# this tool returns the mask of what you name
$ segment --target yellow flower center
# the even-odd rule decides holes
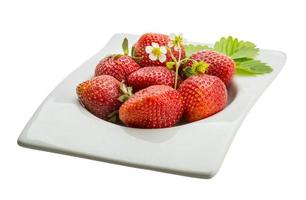
[[[161,48],[156,47],[152,49],[152,54],[156,56],[156,57],[160,57],[162,54],[161,50],[159,49]]]

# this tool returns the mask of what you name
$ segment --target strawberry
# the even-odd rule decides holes
[[[138,63],[143,67],[148,66],[166,66],[166,62],[171,61],[173,60],[170,54],[167,49],[168,44],[172,44],[169,36],[168,35],[153,33],[146,33],[141,36],[134,46],[132,55],[136,56],[134,57],[139,57]],[[171,52],[172,50],[173,56],[177,59],[181,59],[185,58],[185,52],[183,48],[181,48],[179,53],[179,51],[173,47],[171,47]],[[178,55],[181,51],[181,56]]]
[[[95,72],[95,76],[104,75],[109,75],[115,77],[117,80],[122,81],[126,80],[127,76],[133,72],[139,69],[140,67],[134,60],[132,57],[128,56],[128,42],[126,38],[125,38],[122,45],[124,53],[124,55],[119,54],[115,55],[108,56],[101,60],[96,67]]]
[[[195,61],[198,62],[204,62],[208,64],[208,68],[206,69],[205,73],[209,75],[213,75],[218,77],[224,82],[226,86],[229,86],[233,78],[235,71],[235,62],[229,57],[223,54],[211,50],[207,50],[205,51],[201,51],[192,55],[191,55],[190,59],[187,63],[187,67],[191,67]]]
[[[163,85],[155,85],[146,88],[137,92],[133,95],[124,103],[122,105],[119,110],[119,116],[122,122],[126,125],[130,127],[147,128],[161,128],[170,127],[176,124],[180,119],[182,115],[183,111],[183,102],[181,97],[179,93],[171,87]]]
[[[214,114],[222,110],[226,106],[227,102],[227,92],[225,84],[218,77],[204,74],[193,76],[188,78],[181,84],[179,88],[179,92],[183,98],[184,104],[184,116],[187,121],[190,122],[196,121],[205,118]]]
[[[102,119],[107,119],[109,114],[118,109],[121,103],[118,99],[121,95],[120,88],[120,82],[112,76],[106,75],[102,75],[93,78],[82,83],[77,86],[76,90],[79,100],[84,107],[93,114],[98,117]]]
[[[95,76],[104,75],[110,75],[114,77],[118,80],[121,81],[126,80],[127,76],[133,72],[139,69],[140,67],[131,57],[124,55],[120,56],[112,55],[102,59],[96,67],[95,72]]]
[[[129,75],[127,81],[128,85],[132,87],[134,91],[137,91],[143,89],[152,85],[167,85],[173,87],[174,85],[175,75],[174,71],[170,70],[163,66],[158,66],[160,67],[153,66],[155,67],[145,67],[138,70],[134,72]]]

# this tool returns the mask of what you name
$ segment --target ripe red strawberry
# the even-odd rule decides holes
[[[176,124],[180,119],[182,115],[183,111],[183,102],[181,97],[179,93],[171,87],[162,85],[155,85],[144,89],[137,92],[120,107],[119,112],[119,116],[122,122],[126,125],[131,127],[146,128],[161,128],[170,127]]]
[[[140,67],[132,58],[126,55],[113,55],[105,58],[100,61],[96,67],[95,72],[95,76],[104,75],[109,75],[114,77],[119,81],[126,80],[127,76],[133,72],[139,69]]]
[[[171,70],[171,71],[166,68],[167,67],[161,66],[157,66],[152,67],[145,67],[138,70],[134,72],[129,75],[127,81],[128,85],[132,87],[134,92],[143,89],[152,85],[167,85],[171,87],[175,86],[174,85],[175,76],[175,72]]]
[[[229,86],[231,82],[235,72],[235,62],[229,57],[220,53],[210,50],[205,50],[207,51],[202,51],[194,54],[189,57],[193,60],[198,61],[198,62],[203,61],[209,64],[208,68],[205,73],[209,75],[213,75],[218,77],[224,82],[226,86]],[[188,67],[192,66],[192,62],[190,59],[187,64]]]
[[[127,76],[131,73],[139,69],[140,67],[134,60],[133,58],[129,56],[129,51],[128,42],[127,38],[124,38],[122,45],[122,47],[124,54],[119,54],[113,55],[106,57],[100,61],[96,67],[95,72],[95,76],[104,75],[109,75],[114,77],[118,80],[121,81],[126,80]]]
[[[103,119],[107,119],[109,114],[118,109],[121,103],[118,99],[121,94],[119,87],[120,87],[120,82],[112,76],[106,75],[102,75],[93,78],[82,83],[77,86],[76,91],[79,99],[82,105],[89,111],[96,116]]]
[[[143,67],[148,66],[165,66],[167,61],[172,61],[172,59],[169,52],[168,53],[166,47],[170,41],[170,37],[168,35],[153,33],[146,33],[141,36],[134,46],[134,49],[133,54],[135,57],[139,57],[138,63]],[[179,51],[176,50],[172,47],[171,49],[174,57],[177,59],[179,58]],[[181,49],[181,59],[185,58],[185,52],[183,46]]]
[[[182,83],[181,84],[178,90],[183,98],[184,104],[184,116],[188,122],[193,122],[205,118],[214,114],[218,112],[224,108],[227,103],[227,92],[225,84],[218,77],[204,74],[201,75],[191,76]]]

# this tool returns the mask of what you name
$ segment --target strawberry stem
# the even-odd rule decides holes
[[[177,85],[178,79],[179,68],[181,64],[181,48],[179,44],[178,46],[179,50],[179,54],[178,61],[176,65],[175,80],[175,84],[174,89],[177,89]]]
[[[176,64],[175,78],[175,82],[174,89],[177,89],[178,76],[179,66],[180,65]]]
[[[179,68],[181,64],[185,59],[181,60],[181,52],[182,54],[181,49],[179,45],[178,52],[179,52],[178,59],[176,59],[172,52],[171,48],[168,48],[169,53],[171,57],[175,64],[175,78],[174,89],[177,89],[178,78]]]
[[[175,57],[172,52],[171,48],[168,48],[168,50],[172,59],[176,64],[177,62],[177,61]]]

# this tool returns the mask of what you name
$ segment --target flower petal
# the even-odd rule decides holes
[[[155,48],[159,48],[159,44],[154,42],[152,42],[152,47]]]
[[[160,50],[162,54],[166,54],[167,52],[167,50],[165,46],[161,46],[160,49]]]
[[[153,55],[155,54],[150,53],[149,56],[150,60],[154,61],[157,60],[157,56]]]
[[[150,54],[152,52],[153,48],[152,46],[146,46],[145,49],[146,53]]]
[[[166,57],[163,53],[159,58],[159,61],[162,63],[166,61]]]

